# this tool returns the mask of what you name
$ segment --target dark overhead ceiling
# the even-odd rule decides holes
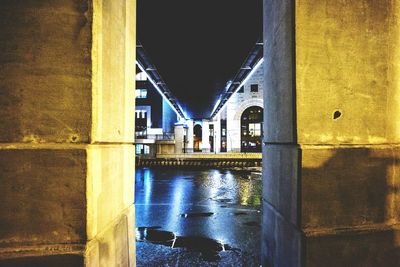
[[[138,37],[152,61],[172,92],[177,98],[181,105],[191,117],[208,117],[218,97],[228,80],[233,79],[245,59],[261,36],[262,32],[262,0],[205,0],[199,1],[177,0],[138,0],[138,20],[137,24],[138,30]]]

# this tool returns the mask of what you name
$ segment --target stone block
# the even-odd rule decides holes
[[[374,1],[369,0],[349,1],[309,0],[310,1],[296,0],[296,84],[297,132],[299,144],[379,144],[396,143],[400,142],[399,127],[400,116],[399,107],[399,58],[400,52],[398,48],[400,27],[398,18],[400,14],[398,4],[390,0]]]
[[[263,203],[263,218],[262,222],[263,226],[262,239],[262,265],[268,267],[287,267],[302,266],[302,252],[304,248],[302,245],[303,240],[301,231],[298,230],[294,225],[289,222],[276,210],[265,201]]]
[[[400,147],[383,146],[379,147],[328,147],[302,146],[302,179],[301,186],[302,228],[335,228],[359,226],[373,224],[389,224],[398,223],[399,219],[399,199]]]
[[[299,177],[299,156],[300,151],[298,146],[294,145],[267,145],[263,152],[263,199],[277,210],[290,222],[295,225],[300,225],[300,204],[298,200],[300,196],[299,191],[300,184]]]
[[[135,225],[134,220],[135,216],[134,211],[134,206],[132,205],[123,212],[112,222],[97,236],[88,243],[85,254],[86,264],[85,262],[85,267],[92,267],[125,266],[136,266],[135,257]]]
[[[294,64],[295,60],[294,45],[294,7],[291,0],[279,1],[264,0],[264,15],[265,19],[264,36],[264,56],[265,60],[264,67],[265,86],[264,95],[264,118],[265,124],[269,127],[265,127],[264,140],[269,143],[293,143],[295,140],[295,110],[294,106],[295,100],[295,68]]]
[[[399,236],[399,229],[383,228],[377,228],[375,229],[363,230],[355,229],[352,231],[347,231],[326,233],[307,237],[306,245],[307,251],[305,255],[305,266],[310,267],[318,267],[322,266],[327,267],[347,266],[356,267],[396,266],[400,263]]]
[[[20,149],[0,149],[0,246],[18,246],[46,244],[50,246],[56,244],[62,244],[83,243],[86,238],[86,171],[87,167],[85,149],[24,149]]]
[[[25,257],[21,257],[4,260],[0,262],[0,267],[55,267],[53,266],[62,267],[70,267],[72,266],[77,267],[84,266],[84,258],[82,255],[72,254],[66,254],[64,255],[41,256]]]
[[[93,44],[92,57],[93,67],[92,71],[93,75],[93,100],[92,104],[93,110],[93,120],[91,138],[92,143],[117,143],[121,142],[130,143],[134,143],[135,99],[135,79],[136,64],[135,60],[136,52],[136,1],[117,0],[113,1],[107,1],[95,0],[93,3]]]
[[[0,12],[0,25],[1,29],[0,48],[0,65],[1,71],[0,80],[0,142],[26,142],[30,143],[61,142],[69,143],[88,142],[90,133],[91,101],[91,34],[88,2],[83,0],[73,1],[60,0],[62,1],[30,1],[24,5],[17,1],[2,1]]]
[[[90,145],[87,150],[88,156],[88,172],[86,185],[87,203],[88,207],[87,221],[88,239],[92,239],[101,232],[117,217],[134,203],[134,184],[135,180],[134,173],[135,168],[134,161],[135,152],[133,145]]]

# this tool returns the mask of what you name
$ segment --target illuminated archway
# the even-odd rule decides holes
[[[194,127],[193,134],[193,144],[194,152],[201,152],[202,133],[202,126],[200,124],[196,124]]]
[[[261,153],[262,147],[262,140],[263,118],[263,108],[256,106],[251,106],[245,110],[242,114],[241,119],[241,152],[257,152]]]

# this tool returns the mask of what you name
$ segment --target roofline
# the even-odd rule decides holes
[[[187,120],[187,117],[178,103],[177,99],[173,95],[166,85],[166,84],[149,58],[145,52],[143,47],[138,40],[136,48],[137,51],[136,64],[142,72],[144,72],[149,80],[163,98],[170,106],[178,116],[179,118]]]
[[[253,49],[249,54],[244,62],[233,80],[226,88],[226,92],[222,93],[210,115],[210,119],[215,118],[222,110],[225,106],[228,101],[251,77],[255,72],[262,64],[264,60],[263,55],[263,43],[257,42]]]

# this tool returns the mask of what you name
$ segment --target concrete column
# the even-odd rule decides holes
[[[30,1],[2,1],[0,11],[0,89],[0,184],[0,265],[13,266],[135,266],[134,242],[134,149],[132,145],[134,134],[135,9],[135,1],[118,0],[108,1],[73,1],[69,0],[49,1],[34,0]]]
[[[210,150],[211,146],[210,147],[209,136],[210,136],[209,131],[209,122],[205,120],[203,120],[202,123],[202,149],[206,149],[208,151]]]
[[[189,152],[193,152],[194,146],[194,140],[193,136],[194,132],[194,121],[192,120],[188,120],[186,123],[188,128],[187,129],[187,143],[186,148],[187,148]]]
[[[174,129],[175,141],[175,152],[176,154],[180,154],[183,153],[184,145],[184,136],[185,130],[183,125],[176,125]]]
[[[241,144],[241,134],[240,115],[238,121],[237,114],[240,109],[241,104],[246,101],[242,100],[242,96],[238,96],[238,94],[234,94],[228,102],[226,106],[227,114],[227,151],[229,152],[233,151],[234,152],[240,152]]]
[[[220,153],[221,151],[221,126],[220,115],[219,115],[215,118],[214,125],[214,126],[215,150],[216,153]]]
[[[230,152],[240,152],[241,146],[241,125],[239,120],[228,119],[227,122],[227,151]]]
[[[264,0],[264,41],[266,89],[265,94],[265,140],[263,163],[264,167],[263,266],[397,266],[400,261],[399,220],[400,150],[400,48],[399,1],[383,0],[340,1],[314,0],[278,1]]]

